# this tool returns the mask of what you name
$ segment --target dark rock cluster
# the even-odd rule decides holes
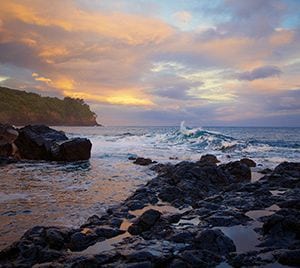
[[[158,165],[151,167],[158,172],[158,176],[139,189],[122,203],[107,210],[105,214],[91,217],[78,229],[51,227],[36,227],[26,232],[21,239],[0,253],[0,266],[7,267],[153,267],[214,267],[220,264],[235,267],[271,267],[279,264],[283,265],[299,267],[300,237],[300,214],[299,210],[300,196],[300,163],[282,163],[273,171],[256,182],[251,182],[250,162],[239,161],[218,165],[213,157],[203,157],[199,162],[181,162],[175,165]],[[251,245],[241,236],[248,231],[256,238]],[[239,228],[244,231],[239,233]]]
[[[68,139],[66,135],[63,132],[52,129],[44,125],[30,125],[19,129],[6,125],[0,125],[0,157],[2,157],[2,162],[6,163],[19,160],[35,160],[58,161],[74,161],[87,160],[89,159],[92,145],[88,139],[80,138]]]
[[[133,160],[133,163],[137,165],[146,166],[157,163],[158,162],[151,160],[150,158],[136,157],[132,157],[134,156],[130,157],[129,156],[129,160]]]

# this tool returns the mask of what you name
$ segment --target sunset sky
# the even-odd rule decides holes
[[[51,1],[33,0],[2,0],[0,10],[0,85],[57,97],[69,96],[83,98],[98,115],[98,121],[106,125],[179,125],[183,119],[189,125],[208,126],[300,126],[300,0],[294,0],[149,0],[55,0]]]

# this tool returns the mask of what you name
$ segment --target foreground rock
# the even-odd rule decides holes
[[[23,159],[37,160],[58,161],[73,161],[86,160],[90,158],[90,153],[92,145],[88,139],[81,138],[69,139],[67,137],[63,132],[52,129],[44,125],[30,125],[23,128],[19,129],[19,135],[15,142],[18,148],[20,156]]]
[[[246,158],[244,158],[239,161],[244,164],[245,164],[249,167],[256,167],[256,165],[255,161],[251,160],[253,159]]]
[[[101,216],[93,215],[78,229],[50,227],[36,227],[26,232],[21,239],[0,253],[0,266],[9,267],[84,267],[214,267],[224,262],[234,267],[272,267],[278,264],[299,267],[300,237],[300,216],[299,212],[300,196],[300,163],[282,163],[271,172],[255,183],[250,182],[251,175],[249,165],[239,161],[219,165],[209,156],[210,161],[184,162],[173,165],[165,165],[159,164],[153,168],[159,174],[122,203],[109,209]]]
[[[14,142],[17,138],[19,134],[18,132],[13,126],[0,124],[0,163],[3,162],[8,162],[11,160],[8,158],[13,158],[17,156],[17,148]]]
[[[145,231],[149,230],[159,219],[161,215],[161,213],[160,212],[153,209],[150,209],[145,212],[128,228],[128,232],[131,234],[136,235],[140,234]]]
[[[137,165],[146,166],[156,163],[158,162],[154,161],[153,161],[149,158],[148,158],[139,157],[135,158],[133,163]]]
[[[216,164],[220,162],[217,158],[216,156],[209,154],[205,154],[207,155],[202,155],[199,161],[197,162],[200,164]]]
[[[13,126],[5,124],[0,124],[0,145],[7,144],[11,144],[15,141],[18,136],[18,132]]]

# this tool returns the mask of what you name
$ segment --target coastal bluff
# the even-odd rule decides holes
[[[66,97],[63,100],[55,97],[43,97],[38,94],[8,88],[4,87],[0,87],[0,122],[4,124],[10,124],[20,126],[38,124],[42,124],[54,126],[97,126],[99,125],[96,120],[96,114],[90,110],[90,107],[82,99]]]

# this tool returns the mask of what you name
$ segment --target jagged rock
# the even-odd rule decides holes
[[[266,168],[260,171],[259,172],[259,173],[264,174],[268,174],[272,173],[272,169],[268,168]]]
[[[18,242],[16,242],[9,247],[0,252],[0,266],[4,263],[9,263],[13,264],[13,267],[31,267],[37,263],[49,262],[59,258],[64,254],[61,251],[64,247],[69,238],[73,231],[73,230],[68,228],[50,227],[35,226],[27,231],[25,233]]]
[[[235,217],[232,215],[227,215],[224,213],[226,215],[218,215],[218,213],[217,213],[213,215],[205,219],[205,220],[209,225],[210,226],[216,226],[220,227],[225,226],[232,226],[240,224],[250,220],[247,216],[245,216],[242,214],[240,214],[240,217]]]
[[[229,264],[233,267],[264,267],[268,265],[268,267],[273,267],[272,264],[274,263],[274,267],[278,266],[274,262],[278,261],[277,260],[273,254],[269,254],[272,252],[272,248],[264,248],[264,249],[257,251],[256,250],[238,254],[231,254],[230,258],[229,259]]]
[[[184,161],[173,166],[169,165],[166,165],[163,172],[155,179],[154,179],[146,185],[151,189],[155,189],[158,193],[158,196],[164,201],[171,202],[173,206],[179,207],[185,205],[189,205],[196,206],[198,201],[204,199],[207,195],[219,192],[224,186],[230,184],[230,175],[224,170],[213,164],[200,165],[196,163]]]
[[[63,132],[52,129],[44,125],[29,125],[19,130],[19,136],[15,142],[19,150],[20,157],[24,159],[38,160],[63,161],[72,161],[85,160],[89,159],[90,155],[91,147],[91,143],[88,139],[76,138],[69,141],[67,137]]]
[[[92,146],[91,142],[87,139],[83,138],[74,138],[76,139],[69,140],[60,144],[59,147],[59,152],[56,158],[57,160],[62,161],[70,161],[87,160],[90,158],[91,154],[91,150]]]
[[[140,234],[145,231],[149,230],[159,219],[161,215],[162,214],[158,211],[153,209],[150,209],[146,211],[130,226],[129,225],[128,232],[131,234],[136,235]]]
[[[221,230],[219,229],[206,229],[198,234],[195,238],[194,241],[195,246],[200,249],[210,251],[220,255],[226,255],[230,253],[231,252],[235,252],[236,248],[233,242],[229,237],[225,236]]]
[[[16,141],[16,145],[18,146],[20,152],[21,158],[27,159],[40,160],[52,160],[53,156],[52,151],[54,146],[58,142],[62,142],[68,140],[65,134],[61,132],[50,128],[44,125],[35,125],[33,126],[29,125],[19,130],[19,136]]]
[[[181,199],[183,197],[183,193],[182,192],[178,187],[172,186],[165,186],[160,192],[158,196],[161,200],[168,202],[170,202],[170,203],[177,199]]]
[[[179,256],[182,261],[183,261],[185,265],[181,266],[183,262],[181,262],[176,261],[175,264],[173,260],[171,267],[200,267],[214,267],[221,262],[222,258],[214,252],[209,251],[204,249],[205,250],[186,250],[182,252]],[[179,266],[175,266],[176,263],[180,264]]]
[[[278,203],[277,205],[282,208],[290,208],[300,210],[300,195],[298,199],[292,199]]]
[[[95,229],[95,234],[96,232],[97,236],[108,239],[109,238],[111,238],[119,235],[125,233],[125,231],[124,230],[120,230],[115,228],[105,227],[99,227]]]
[[[300,265],[300,249],[295,249],[297,250],[286,250],[284,251],[280,254],[278,262],[285,265],[295,266],[299,267]]]
[[[268,234],[276,236],[288,236],[288,233],[292,233],[300,237],[300,212],[296,210],[290,209],[282,209],[269,217],[263,226],[264,234]]]
[[[251,179],[251,171],[249,167],[245,164],[240,161],[233,161],[235,162],[230,162],[226,164],[219,166],[233,178],[233,182],[241,182],[250,181]]]
[[[171,236],[170,240],[175,242],[178,243],[184,243],[188,244],[189,243],[193,240],[194,236],[191,232],[183,230],[183,231],[178,232]]]
[[[284,248],[288,248],[299,247],[300,243],[300,211],[293,209],[281,209],[274,214],[268,217],[267,216],[263,225],[263,229],[264,241],[259,245],[262,247],[268,246],[269,247]]]
[[[145,203],[141,201],[137,200],[131,200],[127,202],[126,203],[126,204],[129,210],[133,210],[142,209],[145,205]]]
[[[55,229],[48,229],[46,232],[46,241],[48,244],[50,248],[60,250],[58,249],[62,249],[64,246],[65,240],[63,234],[59,230]]]
[[[17,138],[19,134],[18,132],[13,126],[5,124],[0,124],[0,145],[8,144],[12,144]]]
[[[85,249],[96,242],[98,237],[95,233],[83,233],[79,231],[71,235],[70,240],[70,244],[69,242],[68,248],[73,251],[81,251]]]
[[[244,158],[239,161],[244,164],[245,164],[249,167],[256,167],[256,165],[255,161],[251,160],[253,159],[246,158]]]
[[[264,177],[268,182],[268,185],[274,187],[286,188],[290,188],[294,189],[300,187],[300,163],[287,162],[283,162],[277,166],[271,174]]]
[[[300,163],[286,162],[284,162],[280,164],[275,168],[273,173],[276,174],[287,176],[295,177],[296,178],[300,178]]]
[[[153,161],[149,158],[147,158],[137,157],[133,163],[137,165],[147,166],[148,165],[153,164],[158,162],[154,161]]]
[[[214,165],[220,162],[215,155],[209,154],[205,154],[207,155],[202,155],[200,159],[197,163],[200,164],[212,164]]]
[[[19,134],[17,130],[12,126],[10,125],[6,125],[0,124],[0,157],[4,159],[5,158],[13,157],[16,156],[17,150],[17,148],[14,142],[17,138]],[[5,161],[1,161],[3,165],[5,162]]]
[[[81,227],[82,228],[93,226],[101,225],[103,222],[100,217],[96,215],[91,215],[93,216],[90,216],[87,220]]]
[[[0,157],[7,158],[11,156],[12,156],[13,152],[13,145],[9,143],[5,143],[7,144],[0,145]]]

